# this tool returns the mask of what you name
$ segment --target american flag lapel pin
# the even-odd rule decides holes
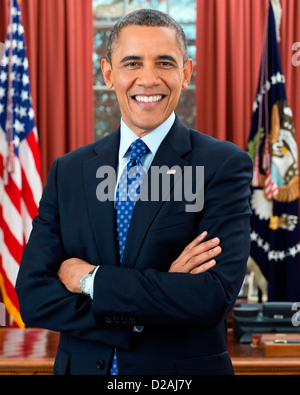
[[[175,175],[176,174],[176,170],[174,169],[170,169],[167,171],[167,175]]]

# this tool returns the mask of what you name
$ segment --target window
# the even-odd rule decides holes
[[[195,44],[196,36],[196,0],[93,0],[95,38],[94,47],[94,78],[95,82],[94,91],[95,123],[95,140],[99,139],[119,128],[120,118],[120,113],[119,108],[114,91],[107,89],[104,83],[100,67],[101,59],[105,56],[106,50],[106,40],[112,27],[118,19],[130,12],[142,8],[156,9],[167,13],[180,23],[187,35],[189,55],[193,60],[195,66],[196,56],[196,48]],[[195,128],[195,70],[194,75],[188,90],[183,91],[176,113],[188,127]]]

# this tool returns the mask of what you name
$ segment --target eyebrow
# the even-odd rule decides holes
[[[143,58],[139,56],[129,55],[130,56],[125,56],[121,61],[120,63],[125,63],[129,61],[141,60]]]
[[[159,60],[167,60],[172,62],[176,64],[177,64],[177,62],[175,58],[169,55],[161,55],[156,58]]]
[[[125,56],[121,61],[120,63],[125,63],[129,61],[135,61],[142,60],[142,58],[141,56],[129,55],[130,56]],[[177,64],[177,62],[175,58],[169,55],[159,55],[158,57],[157,55],[157,60],[167,60],[172,62],[176,64]]]

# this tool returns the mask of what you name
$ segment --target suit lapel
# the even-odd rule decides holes
[[[135,263],[145,237],[150,226],[164,203],[165,199],[161,199],[158,201],[138,201],[135,207],[127,237],[122,266],[129,267],[133,267]],[[184,167],[190,163],[183,158],[183,156],[192,150],[189,131],[177,118],[172,128],[158,150],[148,173],[148,187],[151,194],[151,176],[153,168],[156,166],[160,168],[164,165],[168,170],[175,166],[180,166],[183,175]],[[171,176],[170,191],[173,189],[174,176]],[[142,191],[145,186],[144,184],[142,187]]]
[[[116,226],[114,205],[114,201],[108,201],[100,202],[96,194],[97,188],[103,179],[97,179],[96,175],[99,168],[106,166],[116,171],[118,160],[118,152],[120,140],[120,133],[118,131],[104,139],[95,147],[95,157],[84,162],[84,176],[86,199],[90,220],[100,255],[104,264],[119,265],[119,256],[116,230]],[[114,181],[110,186],[114,192],[115,186]]]

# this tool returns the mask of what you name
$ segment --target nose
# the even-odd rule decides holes
[[[149,65],[144,65],[144,66],[140,71],[140,73],[138,77],[138,81],[137,81],[140,86],[147,87],[151,87],[159,85],[160,81],[158,70],[153,66]]]

